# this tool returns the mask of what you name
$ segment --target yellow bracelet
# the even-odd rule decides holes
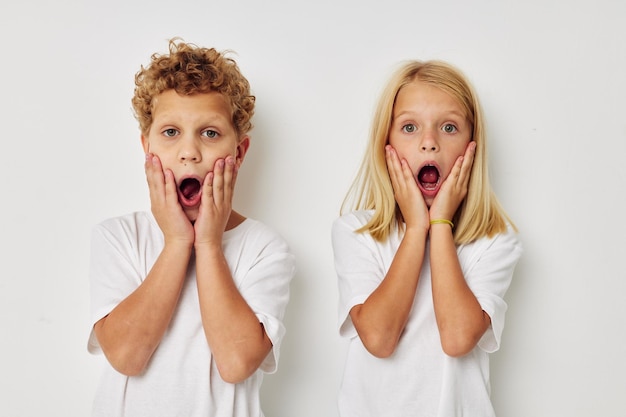
[[[437,224],[447,224],[454,228],[454,225],[452,221],[445,219],[433,219],[435,220],[430,220],[430,225]]]

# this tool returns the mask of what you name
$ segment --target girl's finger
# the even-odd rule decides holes
[[[401,162],[402,177],[406,184],[410,184],[414,182],[414,178],[413,173],[408,163],[404,158]]]
[[[466,183],[469,181],[469,177],[471,172],[471,168],[473,164],[475,153],[476,145],[477,144],[473,141],[469,143],[464,155],[461,168],[460,175],[463,182]]]
[[[459,156],[456,160],[448,177],[449,180],[452,185],[455,185],[459,183],[461,172],[462,165],[464,160],[464,156]]]
[[[392,184],[395,190],[399,184],[398,176],[397,172],[402,170],[396,153],[394,149],[389,145],[387,145],[386,150],[386,157],[388,170],[389,174]]]

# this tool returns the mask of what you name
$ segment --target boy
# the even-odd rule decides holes
[[[93,229],[90,273],[93,329],[89,342],[89,352],[103,352],[108,361],[94,401],[93,416],[186,416],[263,416],[258,398],[263,372],[275,372],[284,330],[282,319],[289,296],[289,283],[294,274],[294,259],[283,239],[259,222],[244,217],[231,208],[237,173],[247,152],[255,99],[234,61],[215,50],[171,40],[168,55],[153,55],[149,66],[136,73],[133,107],[140,125],[142,145],[146,155],[145,168],[151,203],[151,213],[139,212],[104,221]]]

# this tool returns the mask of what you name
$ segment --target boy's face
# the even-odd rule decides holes
[[[197,217],[201,196],[201,186],[207,174],[213,171],[216,160],[225,158],[230,155],[234,157],[237,165],[241,164],[249,145],[249,138],[245,135],[239,137],[232,123],[231,108],[226,99],[219,93],[213,92],[190,95],[180,95],[173,90],[166,90],[155,98],[152,124],[146,136],[142,135],[142,143],[145,154],[152,153],[159,157],[164,170],[169,169],[173,173],[178,191],[178,199],[187,216],[194,222]]]
[[[397,95],[393,111],[393,117],[389,135],[389,143],[398,153],[399,157],[407,160],[426,203],[430,207],[442,184],[451,171],[457,158],[464,154],[472,135],[472,128],[461,105],[448,93],[438,88],[420,81],[416,81],[402,87]]]

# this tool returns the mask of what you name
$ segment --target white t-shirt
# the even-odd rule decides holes
[[[223,242],[224,253],[237,288],[260,320],[274,347],[255,374],[239,384],[226,383],[221,379],[208,346],[202,325],[196,284],[195,263],[192,259],[177,307],[169,327],[142,375],[130,377],[117,373],[107,361],[94,401],[93,416],[120,417],[257,417],[264,416],[260,407],[259,392],[264,372],[271,373],[276,371],[281,341],[285,332],[282,320],[289,297],[289,284],[294,274],[294,258],[283,239],[259,221],[247,219],[237,227],[224,233]],[[91,295],[91,319],[92,325],[105,316],[141,284],[155,262],[164,245],[162,233],[151,213],[137,212],[102,222],[93,229],[90,273]],[[101,349],[92,329],[87,347],[91,353],[100,353]]]
[[[363,303],[382,281],[392,262],[402,238],[402,233],[393,232],[385,243],[376,242],[368,233],[356,233],[371,217],[372,211],[358,211],[340,216],[333,224],[332,239],[339,289],[339,330],[341,335],[349,339],[349,343],[343,379],[339,395],[339,408],[341,417],[443,417],[462,416],[489,417],[495,415],[490,399],[489,364],[488,353],[496,351],[499,347],[507,305],[503,298],[510,284],[514,268],[522,252],[521,245],[513,231],[490,238],[484,238],[457,248],[458,257],[466,280],[482,307],[490,315],[492,324],[474,349],[464,357],[454,358],[446,355],[442,349],[433,307],[428,244],[411,313],[396,350],[389,358],[375,358],[364,347],[349,316],[352,307]]]

